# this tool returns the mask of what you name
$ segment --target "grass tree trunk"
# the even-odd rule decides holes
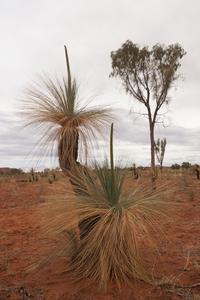
[[[84,239],[90,232],[98,221],[99,221],[101,217],[99,216],[101,215],[94,215],[96,216],[89,217],[78,223],[79,230],[80,234],[80,240]]]
[[[78,133],[75,133],[73,146],[70,142],[69,143],[67,136],[63,136],[63,137],[60,141],[58,148],[59,163],[60,167],[63,171],[65,173],[69,171],[72,171],[72,165],[73,163],[77,164],[78,155],[79,137]]]
[[[77,169],[73,167],[78,165],[81,167],[78,161],[77,162],[78,156],[79,136],[77,132],[76,135],[73,140],[74,140],[74,146],[70,145],[66,135],[61,140],[58,149],[59,159],[59,163],[61,168],[65,174],[69,176],[69,180],[72,186],[74,193],[78,196],[86,196],[77,184],[76,179],[76,171]],[[88,218],[78,223],[79,230],[80,236],[80,240],[81,240],[87,236],[94,226],[95,224],[101,218],[98,216],[95,216]]]

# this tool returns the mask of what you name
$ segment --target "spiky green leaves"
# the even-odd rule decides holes
[[[120,168],[115,169],[111,170],[107,161],[105,161],[103,166],[101,166],[97,164],[95,166],[95,173],[97,177],[99,186],[98,188],[102,195],[102,196],[110,206],[114,206],[118,204],[119,203],[125,174],[124,173]]]
[[[114,164],[113,143],[113,123],[111,124],[110,137],[110,161],[109,163],[107,159],[102,166],[96,163],[95,166],[95,172],[97,177],[99,181],[99,189],[101,192],[103,196],[107,201],[110,206],[114,206],[118,204],[120,199],[125,174],[124,173],[120,168],[115,168]]]

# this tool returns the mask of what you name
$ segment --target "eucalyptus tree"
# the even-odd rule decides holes
[[[155,171],[155,162],[154,139],[154,133],[155,125],[158,120],[158,115],[161,108],[169,103],[168,93],[179,76],[178,70],[181,65],[181,59],[186,53],[182,47],[178,44],[174,44],[167,46],[158,44],[154,45],[151,49],[147,46],[141,47],[128,39],[118,50],[111,52],[112,70],[110,76],[120,78],[127,94],[131,95],[133,98],[144,106],[148,117],[151,149],[151,166],[154,173]]]

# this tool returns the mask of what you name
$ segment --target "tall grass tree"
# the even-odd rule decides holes
[[[59,159],[59,163],[62,170],[67,173],[72,171],[74,167],[78,164],[78,157],[80,145],[83,145],[82,149],[87,157],[88,144],[95,136],[96,133],[102,131],[106,124],[110,123],[111,117],[111,113],[110,109],[101,107],[90,107],[86,104],[81,104],[78,98],[78,91],[76,81],[71,74],[69,59],[66,46],[64,46],[67,71],[67,74],[60,80],[58,79],[54,80],[47,76],[41,76],[40,81],[33,84],[28,88],[26,90],[23,98],[22,113],[27,120],[26,125],[37,126],[38,128],[43,130],[42,144],[57,143],[57,150]]]

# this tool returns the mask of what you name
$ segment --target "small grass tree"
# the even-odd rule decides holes
[[[166,138],[161,139],[160,141],[159,137],[155,143],[154,141],[154,147],[157,159],[160,165],[161,173],[162,173],[163,166],[163,162],[165,154],[166,145],[167,143]]]
[[[53,215],[50,215],[50,222],[45,218],[42,217],[42,213],[47,214],[46,208],[44,206],[40,218],[41,222],[47,222],[45,229],[51,237],[56,236],[60,233],[69,232],[77,226],[77,218],[79,223],[87,220],[85,224],[85,231],[82,238],[77,242],[72,235],[73,243],[68,245],[72,254],[72,259],[67,269],[70,273],[70,277],[74,282],[87,279],[88,283],[99,285],[101,289],[106,290],[109,282],[115,282],[120,289],[121,284],[130,284],[136,279],[141,279],[153,283],[153,278],[151,272],[151,267],[147,268],[148,263],[142,254],[140,246],[145,243],[146,249],[153,253],[156,251],[155,243],[159,236],[158,234],[161,228],[161,221],[166,214],[166,189],[162,187],[158,187],[156,192],[147,186],[139,185],[136,189],[128,191],[124,184],[126,172],[120,168],[115,167],[113,148],[113,126],[112,124],[110,136],[110,157],[101,165],[97,162],[94,163],[94,168],[89,177],[79,167],[75,179],[80,189],[80,193],[75,195],[68,194],[67,201],[54,201],[46,205]],[[92,221],[89,225],[88,220]]]
[[[154,174],[155,172],[155,162],[154,139],[154,132],[155,126],[158,120],[159,111],[164,105],[168,105],[169,102],[168,93],[179,76],[177,72],[181,64],[180,62],[185,53],[182,47],[178,44],[174,44],[167,46],[156,44],[150,49],[147,47],[141,47],[129,40],[127,40],[118,50],[111,52],[112,68],[111,76],[114,77],[120,78],[127,94],[131,95],[134,99],[143,105],[146,111],[145,115],[148,117],[150,138],[151,152],[151,167]]]

